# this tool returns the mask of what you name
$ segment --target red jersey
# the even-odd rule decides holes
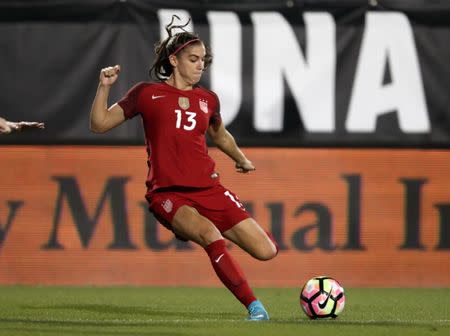
[[[213,186],[219,183],[218,174],[214,171],[215,163],[209,155],[205,135],[209,126],[218,127],[221,123],[219,99],[213,92],[200,87],[185,91],[178,89],[163,82],[159,83],[145,83],[141,82],[130,89],[127,93],[118,103],[124,111],[125,116],[128,120],[139,114],[142,118],[145,134],[148,157],[149,171],[146,183],[149,191],[167,187],[190,187],[201,188]]]

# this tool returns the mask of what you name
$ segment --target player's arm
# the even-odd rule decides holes
[[[117,104],[112,105],[108,110],[108,99],[111,87],[116,82],[121,67],[117,65],[113,67],[108,67],[101,70],[97,92],[92,105],[90,115],[90,131],[97,133],[104,133],[124,122],[126,120],[123,109]]]
[[[41,122],[30,122],[26,121],[14,122],[8,121],[3,118],[0,117],[0,134],[9,134],[13,132],[20,131],[24,129],[34,128],[38,128],[41,129],[45,128],[45,124]]]
[[[251,161],[247,159],[244,154],[237,145],[235,140],[233,136],[227,131],[222,123],[218,126],[210,125],[208,129],[208,134],[214,143],[220,150],[226,154],[235,161],[236,171],[243,173],[247,173],[250,171],[255,170],[255,168]]]

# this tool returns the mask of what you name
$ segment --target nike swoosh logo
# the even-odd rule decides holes
[[[325,300],[323,302],[319,302],[318,305],[320,309],[324,309],[327,304],[328,301],[331,295],[331,293],[333,289],[333,285],[332,285]]]
[[[225,254],[221,254],[216,260],[215,258],[215,261],[217,264],[220,260],[224,255]]]
[[[153,95],[152,96],[153,101],[155,99],[166,97],[164,96],[166,95],[159,95],[161,96]]]

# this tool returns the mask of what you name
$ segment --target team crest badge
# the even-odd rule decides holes
[[[189,98],[185,97],[179,97],[178,102],[179,105],[182,109],[187,110],[190,106]]]
[[[206,99],[199,99],[199,106],[202,112],[203,111],[204,113],[208,113],[208,104]]]

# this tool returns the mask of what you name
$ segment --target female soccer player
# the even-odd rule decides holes
[[[156,58],[150,72],[158,81],[154,83],[138,83],[120,100],[108,108],[107,102],[111,86],[116,82],[120,71],[119,65],[101,69],[97,92],[93,102],[90,117],[90,127],[93,132],[103,133],[138,115],[142,117],[145,133],[149,168],[146,197],[151,213],[167,228],[173,231],[177,238],[192,241],[204,248],[219,279],[249,311],[248,320],[268,320],[269,316],[261,302],[256,298],[239,266],[226,249],[224,237],[230,240],[257,259],[266,260],[274,258],[278,251],[276,244],[246,211],[235,194],[221,185],[214,161],[208,156],[205,134],[209,135],[218,148],[234,160],[237,172],[247,173],[256,169],[252,163],[238,147],[233,137],[225,128],[221,120],[219,100],[215,93],[196,85],[212,60],[212,56],[197,35],[184,31],[172,35],[172,29],[186,26],[172,26],[173,21],[165,28],[170,36],[155,47]]]

